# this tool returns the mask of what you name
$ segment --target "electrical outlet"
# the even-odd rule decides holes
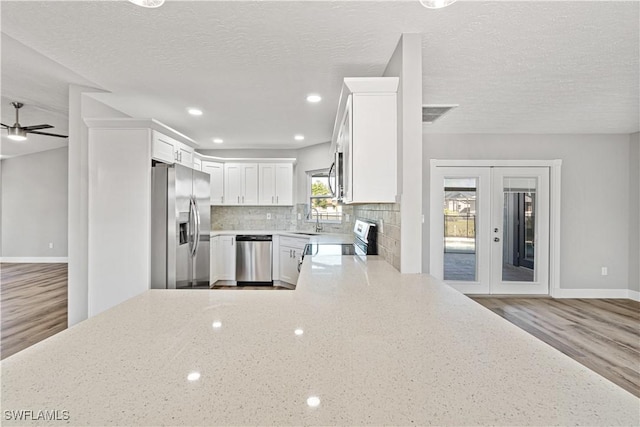
[[[297,216],[297,220],[301,220],[302,217],[300,212],[299,214],[298,212]]]
[[[271,220],[271,213],[268,213],[266,214],[267,220]]]
[[[54,247],[54,243],[50,242],[49,245],[49,249],[53,249]]]
[[[606,267],[602,267],[601,270],[601,275],[603,276],[607,276],[608,274],[608,268]]]

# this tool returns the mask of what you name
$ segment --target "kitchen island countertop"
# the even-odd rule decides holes
[[[68,410],[69,419],[48,424],[97,425],[383,425],[640,425],[640,400],[624,390],[513,325],[463,295],[427,275],[401,275],[380,257],[327,256],[306,257],[296,291],[178,290],[150,290],[2,361],[2,397],[3,425],[33,425],[5,418],[8,410]]]

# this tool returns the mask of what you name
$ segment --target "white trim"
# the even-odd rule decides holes
[[[447,159],[430,159],[431,167],[557,167],[562,165],[562,159],[546,160],[469,160]]]
[[[0,262],[7,263],[68,263],[68,257],[0,257]]]
[[[640,291],[628,290],[628,298],[635,301],[639,301],[640,303]]]
[[[626,289],[565,289],[561,288],[556,290],[555,298],[563,299],[564,298],[576,298],[599,299],[607,298],[616,299],[635,299],[631,294],[634,293],[636,297],[640,297],[640,293]]]

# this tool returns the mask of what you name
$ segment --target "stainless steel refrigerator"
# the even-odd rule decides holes
[[[179,165],[167,165],[159,163],[152,167],[152,189],[151,288],[156,289],[209,289],[210,283],[210,179],[208,174]]]

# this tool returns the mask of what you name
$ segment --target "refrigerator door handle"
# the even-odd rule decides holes
[[[201,220],[200,216],[199,209],[196,198],[194,197],[193,199],[194,215],[196,226],[196,233],[194,237],[194,252],[193,250],[194,257],[200,245]]]
[[[193,198],[189,198],[189,216],[190,238],[190,253],[191,257],[194,257],[196,248],[196,226],[197,228],[196,222],[193,202]]]

